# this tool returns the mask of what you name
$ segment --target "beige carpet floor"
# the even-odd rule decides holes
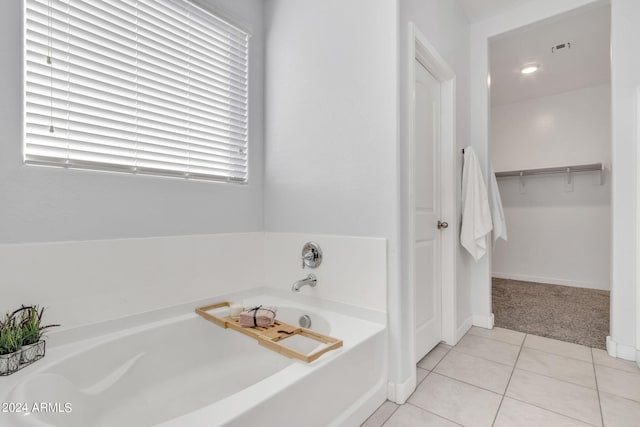
[[[495,316],[495,326],[602,349],[606,348],[606,337],[609,333],[609,313],[610,291],[597,290],[493,278],[492,290],[493,302],[493,312]]]

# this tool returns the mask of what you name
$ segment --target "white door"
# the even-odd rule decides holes
[[[413,160],[414,164],[414,191],[413,198],[415,209],[414,275],[415,303],[416,360],[417,362],[442,340],[442,322],[440,266],[440,232],[438,228],[440,217],[440,160],[441,85],[417,59],[415,65],[415,135]]]

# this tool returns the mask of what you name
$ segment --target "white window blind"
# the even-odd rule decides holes
[[[248,174],[248,34],[184,0],[25,0],[26,14],[25,134],[24,163],[176,176],[187,178],[225,180],[246,182]]]

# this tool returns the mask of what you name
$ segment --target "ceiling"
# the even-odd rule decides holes
[[[534,0],[458,0],[468,17],[471,23],[478,22],[499,14],[508,10],[516,8],[521,5],[532,1]]]
[[[551,95],[610,82],[610,5],[599,5],[587,7],[494,37],[490,42],[491,105],[501,105]],[[539,68],[537,72],[524,76],[520,71],[525,64],[536,64]],[[570,42],[570,47],[552,52],[552,47],[565,42]]]

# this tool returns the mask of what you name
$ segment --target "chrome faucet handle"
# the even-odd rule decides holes
[[[322,251],[317,243],[313,242],[307,242],[304,246],[302,250],[302,257],[301,255],[302,263],[303,270],[305,267],[314,268],[318,267],[322,261]]]
[[[303,252],[302,257],[302,267],[303,269],[307,266],[305,265],[312,263],[315,259],[316,257],[312,249],[307,250],[309,251]]]

